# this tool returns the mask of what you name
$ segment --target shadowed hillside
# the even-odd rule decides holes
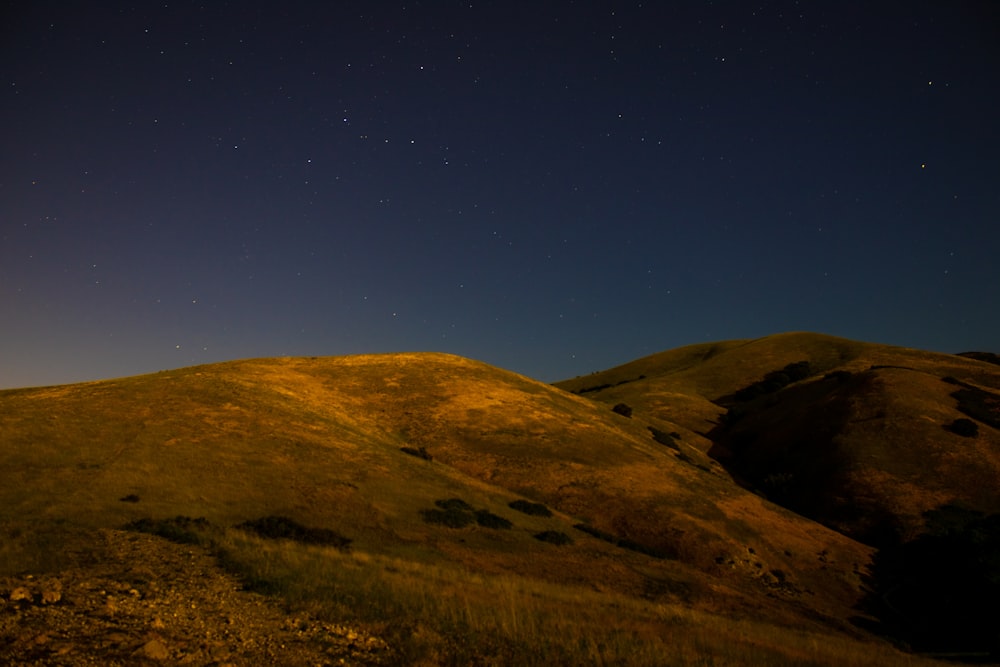
[[[628,654],[639,664],[657,664],[640,656],[657,646],[671,624],[640,605],[665,604],[737,622],[740,618],[849,639],[872,550],[743,489],[706,453],[705,428],[670,414],[626,417],[599,403],[472,360],[441,354],[394,354],[337,358],[248,360],[87,384],[0,392],[0,527],[5,535],[0,574],[51,573],[80,566],[91,531],[129,527],[212,548],[245,580],[323,614],[364,620],[398,644],[469,658],[473,650],[524,662],[517,646],[531,646],[538,664],[582,659],[561,644],[539,653],[540,627],[479,620],[505,577],[521,582],[510,604],[528,614],[529,599],[539,599],[560,618],[574,618],[559,599],[580,601],[583,590],[604,597],[584,605],[592,614],[606,608],[608,624],[585,632],[634,637],[627,645],[601,639],[600,659],[616,661]],[[410,624],[378,619],[425,615],[432,604],[416,583],[421,577],[444,582],[432,587],[465,611],[439,609],[432,636]],[[719,625],[719,647],[702,647],[721,664],[740,664]],[[486,633],[464,649],[441,632],[471,632]],[[757,642],[760,647],[792,640],[781,631]],[[460,585],[458,571],[492,579]],[[627,614],[613,596],[623,596],[639,605]],[[420,596],[422,613],[400,601]],[[637,640],[647,627],[661,627],[647,640]],[[782,649],[762,649],[773,663]],[[563,628],[560,642],[578,642]],[[365,572],[343,581],[339,572]],[[598,619],[580,619],[580,632]],[[395,594],[374,592],[395,585]]]
[[[803,333],[687,347],[658,354],[597,374],[557,383],[560,388],[611,405],[623,402],[648,419],[676,423],[704,437],[696,441],[744,485],[778,503],[872,544],[913,536],[921,530],[923,513],[948,502],[988,513],[1000,511],[1000,411],[1000,372],[995,365],[963,356],[940,354]]]
[[[989,353],[942,354],[857,342],[814,334],[796,333],[682,348],[647,357],[607,371],[558,383],[559,387],[609,406],[628,405],[634,417],[683,426],[701,437],[695,441],[745,488],[862,542],[881,548],[865,608],[881,616],[888,631],[925,650],[978,654],[998,650],[1000,617],[995,611],[981,611],[1000,572],[996,516],[1000,516],[1000,371]]]

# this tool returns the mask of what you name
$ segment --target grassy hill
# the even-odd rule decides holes
[[[862,606],[879,617],[881,630],[928,652],[1000,656],[1000,616],[991,601],[1000,593],[1000,370],[992,353],[942,354],[795,332],[763,338],[687,347],[658,354],[600,373],[559,383],[560,387],[668,428],[674,424],[746,489],[879,550],[868,581],[870,591]]]
[[[408,664],[575,664],[602,660],[622,664],[915,664],[852,626],[871,561],[871,548],[743,489],[711,456],[709,435],[725,410],[711,401],[801,358],[806,344],[786,349],[775,342],[737,361],[744,342],[685,348],[586,379],[627,384],[577,395],[481,363],[438,353],[238,361],[94,383],[0,392],[0,574],[55,573],[71,565],[96,531],[133,525],[205,545],[250,584],[281,596],[291,608],[367,624],[397,647],[399,660]],[[864,345],[844,342],[832,352],[815,342],[816,365],[863,364]],[[632,418],[618,414],[603,402],[618,394],[637,406]],[[955,357],[955,372],[987,364]],[[988,373],[955,376],[982,383]]]
[[[892,540],[912,538],[922,530],[924,512],[950,503],[990,513],[1000,511],[1000,367],[969,357],[852,341],[818,334],[792,333],[762,338],[692,346],[653,355],[607,371],[556,384],[563,389],[612,405],[623,401],[647,419],[679,424],[701,436],[699,445],[747,486],[776,502],[874,546]],[[972,421],[976,436],[961,433],[961,424]],[[784,372],[790,365],[800,370],[791,378]]]

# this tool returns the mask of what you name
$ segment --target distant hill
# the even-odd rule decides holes
[[[563,389],[611,405],[623,402],[650,419],[679,424],[702,436],[701,446],[745,486],[782,505],[871,545],[913,537],[922,530],[924,512],[949,503],[985,512],[1000,512],[1000,368],[975,358],[865,343],[810,333],[790,333],[762,338],[692,346],[657,354],[597,374],[557,383]]]
[[[762,338],[692,346],[653,355],[597,374],[557,383],[560,387],[668,429],[675,426],[724,467],[738,484],[778,504],[879,549],[867,582],[869,592],[860,607],[878,617],[879,630],[926,652],[978,660],[1000,657],[1000,615],[993,602],[1000,593],[1000,372],[991,353],[943,354],[858,342],[809,333],[791,333]]]

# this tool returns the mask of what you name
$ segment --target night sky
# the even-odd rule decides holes
[[[1000,350],[1000,11],[995,2],[268,2],[4,3],[0,26],[0,388],[82,381],[246,357],[441,350],[467,356],[547,381],[569,378],[685,344],[804,330],[940,351]]]

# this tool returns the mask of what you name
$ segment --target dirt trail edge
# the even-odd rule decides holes
[[[220,568],[215,559],[202,547],[176,544],[147,534],[115,530],[97,530],[92,554],[73,566],[52,574],[0,578],[0,664],[79,666],[186,665],[375,665],[392,663],[392,652],[384,641],[356,629],[320,621],[303,614],[289,615],[277,600],[241,589],[240,581]]]

